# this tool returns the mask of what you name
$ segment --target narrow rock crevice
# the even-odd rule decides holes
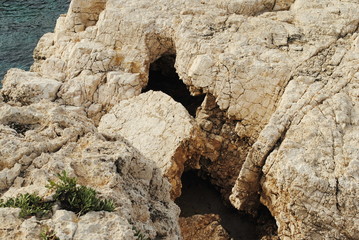
[[[270,214],[268,210],[265,206],[261,206],[258,212],[258,216],[254,217],[243,212],[239,211],[232,207],[224,204],[224,200],[219,191],[209,182],[200,177],[201,173],[200,171],[189,170],[182,175],[182,195],[176,199],[176,203],[181,209],[180,218],[188,218],[197,215],[203,216],[209,214],[214,214],[219,216],[222,227],[227,231],[230,238],[228,239],[239,240],[257,240],[264,236],[272,236],[276,235],[277,229],[274,218]],[[182,232],[187,231],[193,231],[193,229],[189,229],[182,229]]]
[[[182,104],[193,117],[195,117],[197,108],[200,106],[204,99],[205,95],[192,96],[186,85],[182,81],[179,77],[174,66],[175,62],[176,55],[164,55],[150,65],[148,83],[142,92],[146,92],[150,90],[157,91],[161,91],[172,97],[176,101]]]
[[[220,109],[214,96],[208,93],[201,107],[198,110],[196,120],[201,129],[205,135],[205,154],[202,154],[199,164],[203,172],[205,172],[210,182],[218,187],[223,197],[228,200],[228,199],[247,154],[253,142],[246,138],[243,138],[236,133],[235,128],[238,121],[227,117],[226,112]]]

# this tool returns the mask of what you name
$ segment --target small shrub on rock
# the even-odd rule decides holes
[[[26,218],[31,216],[35,216],[39,218],[41,218],[47,216],[50,212],[52,206],[52,202],[45,202],[42,198],[35,194],[31,194],[27,193],[25,194],[21,194],[19,195],[15,198],[11,198],[5,201],[4,200],[0,200],[0,207],[5,207],[20,208],[21,210],[19,216],[22,218]]]
[[[77,181],[76,178],[69,178],[64,170],[62,174],[58,174],[59,182],[49,181],[49,183],[46,187],[55,191],[52,201],[46,201],[36,194],[30,194],[28,193],[19,195],[15,198],[11,198],[5,201],[0,198],[0,207],[5,207],[20,208],[21,210],[19,217],[26,218],[31,216],[35,216],[39,218],[48,217],[55,202],[59,203],[61,208],[67,210],[72,211],[80,215],[82,215],[90,211],[114,211],[115,207],[113,201],[106,199],[102,200],[96,197],[97,193],[94,189],[85,186],[77,185]]]
[[[62,174],[58,174],[58,178],[60,179],[60,182],[49,181],[49,185],[47,185],[48,188],[55,190],[54,200],[60,202],[60,207],[66,210],[72,211],[81,215],[82,215],[90,211],[113,211],[115,208],[114,204],[112,200],[102,200],[96,197],[97,193],[94,189],[84,186],[77,185],[77,179],[68,177],[66,172],[63,170]]]

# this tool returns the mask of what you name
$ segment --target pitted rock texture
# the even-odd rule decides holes
[[[24,105],[38,102],[43,99],[47,99],[52,101],[56,99],[58,91],[62,83],[58,81],[52,79],[48,79],[40,77],[37,73],[28,72],[18,69],[10,69],[2,82],[3,86],[2,93],[5,97],[6,101],[19,102]]]
[[[150,2],[146,0],[73,0],[67,14],[60,17],[54,32],[43,35],[34,53],[35,62],[31,69],[35,73],[27,74],[10,72],[5,81],[16,89],[25,89],[24,81],[17,81],[16,76],[25,75],[34,81],[31,95],[23,96],[8,88],[1,91],[0,99],[18,107],[10,108],[2,103],[0,112],[22,111],[25,106],[44,98],[71,109],[80,115],[79,124],[71,126],[59,124],[42,129],[36,126],[48,126],[37,119],[63,114],[62,110],[55,115],[37,110],[23,123],[17,116],[1,120],[1,141],[7,144],[0,152],[4,156],[1,166],[6,175],[0,173],[3,190],[20,181],[14,178],[21,163],[21,171],[35,159],[46,154],[55,154],[64,145],[77,141],[86,134],[94,134],[102,116],[110,111],[112,107],[142,95],[141,90],[147,86],[150,63],[165,55],[176,55],[175,67],[179,76],[194,95],[203,93],[214,97],[220,122],[210,131],[213,113],[201,108],[196,121],[209,141],[200,151],[206,159],[233,159],[232,153],[238,153],[239,160],[228,166],[241,168],[224,173],[232,186],[234,175],[239,172],[230,200],[235,207],[250,212],[255,212],[260,200],[269,208],[278,225],[278,236],[282,239],[359,239],[358,203],[358,124],[358,51],[359,2],[352,0],[259,0],[251,1],[237,0],[223,1],[201,0],[159,0]],[[58,90],[51,89],[57,97],[48,97],[44,81],[62,84]],[[211,169],[203,165],[212,176],[223,170],[222,161],[217,161]],[[44,146],[29,147],[35,140],[43,141],[42,133],[50,139]],[[96,123],[92,128],[81,128],[92,120]],[[224,137],[226,144],[212,144]],[[219,178],[217,185],[223,184],[225,178]],[[207,154],[212,147],[214,154]],[[234,133],[239,136],[227,137]],[[58,128],[61,136],[57,136]]]
[[[22,107],[14,107],[2,102],[0,107],[1,117],[0,175],[1,198],[5,199],[16,196],[21,193],[37,193],[41,196],[47,197],[51,196],[51,192],[45,187],[49,180],[55,180],[55,175],[65,170],[73,177],[77,178],[79,184],[90,186],[98,191],[102,197],[114,199],[116,207],[115,211],[110,213],[102,212],[91,212],[80,217],[73,213],[62,210],[54,210],[52,218],[47,220],[38,220],[34,217],[26,220],[22,219],[12,221],[8,223],[16,226],[12,228],[1,225],[0,236],[5,236],[1,239],[37,239],[42,229],[46,226],[53,228],[56,234],[64,239],[135,239],[133,227],[139,230],[147,236],[153,239],[157,237],[172,239],[180,239],[180,233],[178,223],[179,208],[174,204],[170,197],[170,184],[162,175],[161,170],[150,160],[146,158],[119,136],[108,140],[98,133],[92,121],[86,117],[85,111],[79,111],[75,108],[59,106],[55,103],[44,102],[40,103]],[[10,120],[19,124],[31,124],[31,129],[23,133],[19,133],[8,124]],[[2,223],[7,222],[8,214],[19,215],[14,210],[1,208]]]
[[[227,118],[224,111],[220,109],[215,102],[215,99],[212,95],[208,94],[207,95],[197,112],[196,121],[201,128],[204,141],[204,154],[202,153],[199,163],[195,160],[195,165],[193,159],[186,163],[187,169],[201,169],[201,171],[220,191],[224,199],[228,200],[233,186],[245,159],[247,153],[250,148],[251,143],[249,138],[242,138],[236,133],[235,128],[238,121],[232,120]]]
[[[224,228],[220,224],[220,216],[213,214],[208,214],[204,215],[195,215],[191,217],[181,217],[179,221],[182,233],[183,239],[184,240],[230,240],[230,237]]]

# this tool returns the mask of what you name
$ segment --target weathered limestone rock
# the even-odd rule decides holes
[[[59,238],[65,240],[73,239],[73,237],[75,234],[77,230],[78,226],[77,221],[78,223],[78,218],[76,214],[72,212],[64,210],[57,210],[54,214],[51,220],[51,222],[47,223],[47,226],[54,231]]]
[[[15,179],[20,173],[21,168],[21,164],[16,163],[12,168],[9,169],[7,168],[1,170],[0,173],[0,191],[7,189],[11,186]]]
[[[58,90],[62,84],[56,80],[43,78],[37,73],[26,72],[22,70],[18,69],[10,69],[6,75],[2,83],[4,87],[1,89],[1,93],[6,101],[10,101],[19,102],[23,104],[27,104],[39,102],[40,100],[45,99],[52,101],[56,99]]]
[[[1,239],[16,239],[15,231],[13,230],[16,229],[22,222],[22,220],[18,218],[19,212],[20,214],[20,209],[10,209],[0,208],[0,217],[1,221],[0,228],[0,235]]]
[[[113,239],[120,240],[125,239],[132,238],[133,232],[131,226],[125,218],[119,216],[118,214],[102,212],[91,212],[80,218],[78,222],[76,231],[73,237],[74,240],[91,239],[100,239],[98,240]]]
[[[357,203],[359,179],[356,173],[358,156],[357,139],[359,135],[358,130],[357,104],[358,58],[358,34],[353,34],[334,42],[298,67],[287,87],[276,111],[248,155],[235,186],[231,198],[232,202],[236,207],[244,209],[252,206],[258,196],[256,192],[262,187],[261,201],[268,206],[277,221],[280,239],[292,239],[294,235],[299,239],[355,239],[359,237],[358,227],[359,223],[357,215],[358,209]],[[312,65],[320,67],[321,71],[311,71]]]
[[[37,220],[33,218],[26,220],[16,221],[17,226],[10,230],[5,226],[0,232],[4,239],[36,239],[45,226],[51,227],[57,234],[65,239],[106,239],[110,236],[114,239],[135,239],[133,226],[150,238],[161,237],[171,239],[180,239],[178,221],[179,210],[170,197],[170,184],[163,177],[160,169],[150,160],[144,157],[120,137],[107,140],[101,135],[97,133],[92,121],[85,117],[85,113],[51,103],[42,102],[24,107],[15,107],[2,103],[0,110],[1,121],[2,125],[0,150],[1,154],[1,180],[7,180],[2,189],[1,199],[13,197],[21,193],[37,193],[41,196],[48,196],[50,191],[44,187],[50,179],[54,179],[56,174],[66,169],[70,176],[77,177],[79,184],[90,186],[98,191],[102,197],[113,199],[117,208],[114,213],[89,213],[80,217],[62,210],[55,210],[53,217],[48,220]],[[24,124],[31,124],[31,131],[23,127]],[[11,209],[1,209],[9,214],[14,210]],[[9,171],[14,174],[3,177]],[[8,121],[18,124],[9,126]],[[17,122],[20,118],[24,122]],[[96,225],[96,228],[90,227]]]
[[[100,13],[104,10],[107,0],[77,0],[79,1],[75,1],[71,2],[70,6],[70,10],[68,13],[69,17],[70,16],[69,20],[72,20],[66,22],[66,25],[68,29],[74,29],[76,33],[77,32],[83,31],[87,27],[95,25],[98,19]]]
[[[184,163],[190,156],[192,150],[200,147],[200,141],[192,138],[199,137],[198,128],[194,120],[180,103],[175,102],[170,96],[158,91],[150,91],[139,96],[120,103],[114,106],[111,111],[102,118],[98,128],[100,132],[107,136],[112,138],[118,135],[122,136],[145,156],[154,161],[158,168],[163,171],[164,176],[168,177],[172,185],[172,195],[174,199],[179,196],[181,192],[181,182],[180,178],[184,169]]]
[[[192,166],[192,161],[186,162],[187,167],[191,169],[198,169],[197,164],[208,177],[212,184],[218,187],[224,199],[228,199],[233,187],[251,144],[250,140],[247,138],[242,138],[235,133],[236,121],[226,118],[225,112],[221,110],[215,102],[215,98],[208,93],[197,113],[196,120],[204,135],[202,138],[204,139],[204,155],[203,152],[199,163],[195,161],[196,166]]]
[[[205,215],[195,215],[191,217],[186,217],[188,218],[180,217],[179,221],[182,233],[183,240],[191,240],[195,239],[198,240],[230,240],[230,237],[224,228],[220,224],[220,219],[218,215],[212,214],[207,214]]]
[[[87,141],[101,141],[101,149],[111,145],[111,153],[126,140],[144,153],[147,161],[154,161],[152,168],[145,161],[133,163],[133,168],[138,170],[136,177],[142,179],[145,183],[121,176],[133,185],[126,185],[126,195],[117,202],[125,202],[131,216],[118,214],[125,219],[141,219],[140,228],[153,237],[157,236],[179,237],[176,214],[170,200],[158,201],[155,196],[165,194],[160,183],[166,184],[162,174],[170,176],[173,197],[179,194],[179,176],[188,157],[196,154],[215,162],[207,165],[202,164],[219,186],[228,189],[233,183],[234,174],[239,174],[230,199],[234,207],[254,213],[260,201],[268,207],[277,221],[279,238],[284,239],[359,239],[358,206],[358,107],[358,49],[359,3],[355,1],[325,0],[263,0],[247,1],[241,0],[219,1],[159,0],[150,2],[146,0],[127,1],[123,0],[73,0],[68,13],[60,17],[54,33],[44,35],[34,53],[36,61],[31,69],[34,73],[9,72],[32,78],[33,74],[45,81],[34,81],[30,88],[40,90],[30,96],[19,94],[18,89],[25,89],[20,83],[3,90],[2,102],[10,100],[28,104],[43,98],[54,100],[47,92],[46,83],[62,82],[56,97],[57,104],[73,105],[77,108],[54,106],[54,114],[47,111],[48,105],[41,106],[15,107],[0,102],[1,170],[17,174],[18,163],[25,174],[23,178],[1,178],[7,196],[12,196],[18,190],[47,181],[46,171],[57,172],[65,167],[95,186],[104,194],[110,194],[108,185],[117,175],[113,171],[115,164],[105,167],[94,151],[84,159],[81,147]],[[176,71],[193,94],[207,94],[215,108],[209,110],[204,104],[195,121],[185,114],[185,110],[164,95],[151,93],[140,94],[148,81],[149,67],[157,58],[169,54],[176,54]],[[193,131],[196,121],[208,140],[199,151],[190,154],[178,149],[198,136]],[[107,111],[100,124],[101,132],[107,120],[107,140],[97,135],[95,127],[87,117],[91,118],[97,123]],[[128,190],[138,185],[143,187],[143,198]],[[161,210],[160,217],[150,215],[154,205]],[[37,178],[31,177],[40,172],[31,170],[32,166],[45,172]],[[172,109],[182,117],[171,117]],[[169,214],[162,213],[167,205],[171,210]],[[136,206],[129,205],[130,199],[136,199]],[[104,176],[98,165],[112,177]],[[120,139],[115,131],[124,136],[125,140]],[[155,184],[148,184],[151,175]],[[145,173],[140,171],[142,165],[146,167]],[[121,231],[126,231],[127,227],[120,225]],[[60,115],[71,116],[69,121]],[[45,121],[49,116],[55,120]],[[148,118],[154,112],[156,117]],[[151,102],[149,96],[157,100]],[[232,161],[237,156],[240,160]]]
[[[21,107],[12,106],[4,103],[0,103],[0,139],[1,143],[0,152],[0,171],[6,168],[13,168],[14,165],[19,164],[23,166],[27,166],[37,157],[45,153],[53,153],[58,151],[61,147],[67,143],[77,141],[78,138],[89,132],[93,132],[97,129],[93,125],[92,121],[86,117],[84,113],[80,108],[62,106],[44,101],[40,103]]]
[[[180,5],[164,1],[149,7],[145,0],[135,4],[124,1],[107,1],[106,7],[100,14],[97,24],[78,33],[68,29],[65,22],[75,18],[72,14],[74,10],[70,7],[69,14],[59,20],[54,34],[44,36],[35,52],[36,62],[31,69],[55,80],[59,77],[57,72],[63,72],[67,74],[61,77],[61,81],[65,81],[67,87],[62,89],[61,94],[66,99],[71,99],[75,91],[85,93],[89,89],[95,90],[89,94],[100,97],[85,99],[94,104],[101,104],[106,110],[108,102],[102,98],[111,94],[99,93],[106,82],[104,74],[111,71],[123,71],[140,75],[133,88],[135,95],[139,93],[138,89],[146,87],[149,64],[164,54],[177,53],[176,65],[179,75],[195,94],[199,91],[213,93],[221,110],[228,110],[227,114],[242,122],[236,129],[240,134],[255,139],[274,111],[282,88],[289,79],[291,70],[295,63],[292,59],[298,52],[286,52],[280,48],[288,45],[288,38],[296,39],[301,36],[300,29],[283,21],[276,21],[269,18],[249,18],[238,15],[228,15],[226,10],[215,7],[217,3],[200,3],[183,1]],[[96,81],[84,78],[79,81],[75,78],[83,75],[82,71],[90,71],[92,76],[98,76]],[[134,15],[129,14],[134,8],[138,12]],[[163,6],[164,9],[157,9],[156,6]],[[254,11],[249,4],[248,9]],[[136,16],[142,16],[140,21]],[[78,104],[85,104],[80,100]],[[195,13],[198,17],[192,18]],[[60,70],[53,71],[54,67]],[[199,42],[201,47],[197,48]]]

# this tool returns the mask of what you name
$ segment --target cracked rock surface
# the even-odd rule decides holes
[[[9,220],[0,230],[0,236],[21,236],[28,239],[47,221],[62,219],[70,235],[55,229],[69,239],[92,238],[104,239],[109,234],[124,239],[133,239],[132,223],[152,238],[179,239],[178,210],[171,199],[180,194],[180,175],[185,167],[203,169],[237,209],[255,213],[260,202],[266,205],[276,220],[279,239],[358,239],[359,140],[359,33],[359,2],[354,0],[256,0],[252,1],[236,0],[155,0],[73,0],[67,14],[59,17],[54,32],[43,35],[34,52],[35,61],[29,73],[13,69],[6,75],[0,95],[0,184],[1,198],[14,196],[19,192],[35,190],[44,195],[46,189],[40,187],[61,170],[66,169],[81,182],[92,186],[105,196],[112,196],[120,206],[115,213],[93,213],[74,220],[70,213],[59,212],[44,222],[32,218],[24,221],[15,219],[18,210],[9,210]],[[176,56],[175,67],[179,76],[193,95],[206,94],[206,98],[194,119],[181,106],[164,94],[151,92],[141,93],[148,83],[150,64],[165,55]],[[101,235],[83,235],[89,222],[113,226]],[[146,136],[151,138],[145,144],[141,142]],[[0,209],[0,217],[5,216],[4,209]]]
[[[1,208],[0,218],[2,223],[8,222],[9,226],[1,224],[0,235],[4,239],[37,239],[42,229],[46,226],[51,227],[61,239],[135,239],[133,227],[152,239],[159,237],[170,239],[180,239],[180,233],[178,223],[179,209],[170,198],[170,185],[167,180],[163,178],[161,171],[153,162],[142,155],[121,137],[107,139],[97,132],[92,122],[84,114],[49,103],[44,102],[40,104],[27,106],[22,109],[3,104],[1,110],[4,115],[1,126],[2,142],[0,149],[1,157],[0,185],[3,199],[14,197],[21,193],[36,193],[43,197],[47,196],[50,191],[45,187],[49,180],[55,180],[55,175],[65,170],[73,177],[77,178],[79,184],[90,186],[100,193],[101,197],[113,199],[116,207],[115,212],[92,212],[82,216],[63,210],[54,210],[52,218],[45,220],[39,220],[34,217],[25,220],[21,219],[8,221],[9,215],[18,216],[18,210]],[[28,130],[23,135],[5,124],[4,119],[15,113],[36,116],[39,120],[21,118],[24,124],[38,124],[33,130]],[[45,109],[49,110],[46,117],[41,116]]]

